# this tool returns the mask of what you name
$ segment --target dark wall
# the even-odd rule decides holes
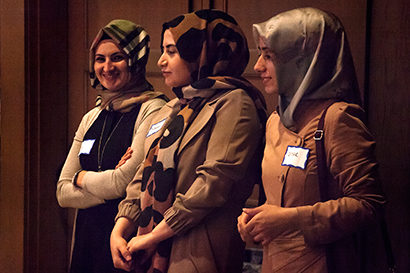
[[[372,1],[371,13],[369,74],[368,91],[368,112],[370,127],[375,136],[377,144],[377,154],[380,165],[380,174],[388,200],[386,215],[387,222],[398,266],[398,272],[410,272],[410,155],[410,97],[408,80],[410,76],[410,0],[392,0],[390,1]]]

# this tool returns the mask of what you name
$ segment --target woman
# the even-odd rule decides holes
[[[262,165],[262,178],[267,200],[265,204],[256,208],[246,209],[238,219],[238,228],[243,239],[261,242],[264,248],[262,272],[350,272],[361,272],[359,266],[360,261],[353,233],[376,220],[378,211],[384,202],[376,176],[376,162],[374,156],[374,142],[368,130],[362,121],[364,114],[359,105],[359,93],[351,55],[344,30],[339,20],[333,15],[314,8],[302,8],[285,12],[253,27],[255,39],[261,54],[254,68],[260,74],[267,94],[279,94],[278,112],[274,112],[269,118],[266,129],[266,144]],[[327,178],[324,184],[328,186],[327,198],[321,198],[318,174],[318,152],[315,147],[315,133],[321,115],[328,106],[323,129]]]
[[[124,198],[127,184],[132,180],[137,168],[143,159],[143,145],[151,120],[156,112],[165,104],[161,93],[155,92],[150,84],[145,78],[145,67],[149,53],[149,37],[143,28],[127,20],[114,20],[99,31],[90,49],[90,72],[91,86],[99,90],[98,105],[84,116],[75,135],[73,143],[61,173],[57,186],[57,198],[60,206],[78,209],[76,216],[74,240],[70,272],[121,272],[113,267],[109,245],[109,237],[114,224],[114,220],[119,202]]]
[[[143,167],[138,170],[135,180],[127,187],[127,198],[120,203],[117,221],[111,236],[111,246],[114,265],[130,271],[134,265],[137,272],[241,272],[244,245],[236,229],[236,219],[249,195],[258,176],[257,168],[261,153],[260,149],[265,117],[264,101],[258,90],[241,77],[249,58],[247,43],[241,30],[234,19],[226,13],[215,10],[201,10],[182,15],[163,25],[162,40],[163,53],[158,62],[167,85],[172,87],[177,98],[169,102],[154,119],[145,144],[147,155]],[[138,235],[126,243],[130,233],[138,227]]]

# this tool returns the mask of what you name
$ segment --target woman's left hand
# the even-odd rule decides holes
[[[254,208],[247,209],[243,209],[243,212],[247,214],[251,218],[245,226],[246,232],[252,236],[255,242],[260,242],[264,245],[266,245],[281,234],[288,232],[292,232],[298,228],[297,212],[296,208],[285,208],[273,205],[264,204],[264,205]]]

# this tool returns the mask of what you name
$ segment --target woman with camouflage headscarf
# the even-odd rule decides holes
[[[236,229],[236,220],[258,177],[264,122],[266,117],[263,98],[257,89],[241,77],[249,58],[247,42],[240,28],[234,19],[226,13],[215,10],[202,10],[182,15],[163,25],[162,44],[163,53],[158,62],[167,85],[172,88],[177,97],[162,108],[153,121],[145,146],[147,153],[146,159],[127,189],[127,198],[121,202],[112,238],[125,236],[136,227],[139,233],[128,244],[128,248],[112,248],[116,266],[129,270],[133,267],[139,272],[220,272],[241,272],[244,246]]]
[[[135,174],[137,167],[143,159],[143,142],[148,131],[150,122],[155,113],[165,104],[161,93],[154,92],[152,86],[145,78],[145,68],[149,53],[149,36],[143,28],[127,20],[114,20],[99,31],[91,46],[90,53],[90,78],[92,87],[98,90],[97,106],[84,116],[75,135],[73,143],[61,173],[57,186],[57,198],[60,205],[77,209],[70,272],[74,273],[83,272],[122,272],[113,267],[109,246],[109,237],[113,226],[118,204],[125,195],[126,186],[132,179]]]

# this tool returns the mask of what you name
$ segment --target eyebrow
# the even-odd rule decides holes
[[[258,45],[258,49],[262,51],[272,51],[267,47],[260,48]]]
[[[116,51],[118,52],[115,52],[109,55],[112,56],[118,54],[125,55],[126,57],[126,54],[120,51]],[[96,53],[95,56],[105,56],[105,55],[100,53]]]

